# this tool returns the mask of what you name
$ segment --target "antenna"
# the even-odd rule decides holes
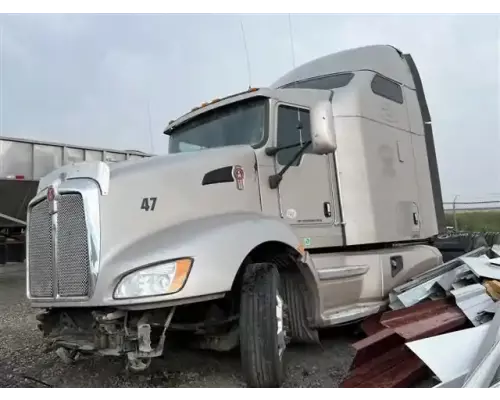
[[[0,26],[0,136],[4,135],[3,134],[3,80],[3,30],[3,26],[4,25]]]
[[[289,32],[292,62],[292,69],[295,69],[295,53],[293,35],[292,23],[291,19],[291,15],[289,12],[288,17]],[[297,109],[297,117],[300,128],[298,128],[299,132],[300,143],[302,144],[303,143],[302,130],[302,122],[300,118],[300,112],[298,108]],[[294,88],[296,88],[296,81],[294,81]]]
[[[150,139],[151,153],[154,154],[154,145],[153,141],[152,124],[151,117],[150,102],[148,98],[147,104],[148,122],[148,126]]]
[[[293,36],[292,23],[291,19],[291,15],[289,12],[288,17],[289,33],[291,50],[292,62],[292,66],[294,70],[295,68],[295,53]]]
[[[243,41],[246,58],[247,66],[247,70],[248,78],[249,90],[251,87],[251,73],[250,60],[247,45],[245,32],[243,22],[244,21],[240,20],[240,24],[241,28]]]

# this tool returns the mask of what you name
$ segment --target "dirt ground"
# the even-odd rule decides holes
[[[70,366],[63,364],[54,353],[44,353],[41,332],[37,329],[34,311],[28,305],[25,295],[24,265],[16,265],[0,266],[0,387],[245,387],[240,374],[239,357],[237,352],[228,354],[204,351],[183,349],[168,349],[164,358],[153,360],[150,371],[143,375],[129,375],[124,370],[124,360],[113,358],[95,357],[85,358]],[[287,375],[286,387],[336,387],[346,373],[352,360],[353,352],[348,344],[355,339],[337,330],[322,333],[322,346],[309,346],[291,347],[286,351]]]

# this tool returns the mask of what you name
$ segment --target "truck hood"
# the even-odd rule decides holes
[[[250,146],[235,146],[230,147],[160,156],[134,161],[129,161],[110,165],[109,192],[101,197],[100,206],[101,236],[101,258],[103,262],[139,240],[152,236],[156,233],[190,220],[221,214],[244,212],[261,212],[261,206],[255,152]],[[234,179],[234,168],[240,166],[244,174],[243,184]]]

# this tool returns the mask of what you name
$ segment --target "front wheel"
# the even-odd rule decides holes
[[[249,387],[280,387],[284,380],[284,371],[283,354],[286,347],[283,299],[280,290],[280,279],[278,271],[275,265],[270,263],[258,263],[248,265],[244,274],[241,297],[240,310],[240,347],[242,368],[245,379]]]

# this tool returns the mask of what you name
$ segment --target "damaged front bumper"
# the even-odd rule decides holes
[[[39,327],[47,341],[46,351],[56,351],[63,360],[69,362],[78,354],[92,353],[108,356],[127,356],[129,369],[136,370],[144,370],[149,364],[150,360],[163,354],[166,333],[175,312],[175,306],[167,309],[143,311],[71,309],[52,309],[38,314]]]

